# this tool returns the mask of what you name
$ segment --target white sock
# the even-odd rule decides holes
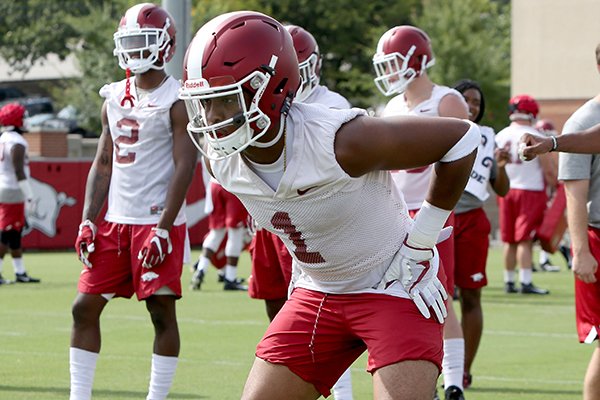
[[[22,274],[26,272],[24,265],[23,259],[22,257],[20,258],[13,258],[13,265],[15,273],[16,274]]]
[[[539,264],[541,265],[549,261],[549,258],[548,253],[543,250],[541,250],[539,254]]]
[[[172,384],[178,361],[178,357],[160,356],[162,355],[152,354],[152,360],[151,377],[149,387],[149,392],[146,400],[162,400],[166,399]]]
[[[515,282],[515,279],[516,275],[515,270],[504,270],[504,281],[505,283],[510,282]]]
[[[444,388],[446,389],[451,386],[456,386],[463,390],[464,357],[465,353],[464,346],[464,339],[460,338],[444,339],[444,354],[442,364],[442,373],[444,377]]]
[[[349,367],[342,375],[334,385],[332,391],[335,400],[353,400],[352,389],[351,372]]]
[[[202,256],[199,257],[198,270],[202,270],[206,272],[207,269],[210,264],[210,260],[209,258],[202,255]]]
[[[2,273],[3,265],[3,263],[4,259],[2,258],[0,258],[0,274]]]
[[[520,282],[523,284],[530,284],[532,281],[532,269],[530,268],[526,269],[524,268],[520,268],[519,272]]]
[[[227,279],[229,281],[235,281],[237,277],[237,266],[235,266],[227,264],[225,267],[225,279]]]
[[[90,352],[82,349],[71,347],[70,350],[70,374],[71,378],[70,387],[70,400],[87,400],[91,399],[92,392],[92,388],[98,353]]]

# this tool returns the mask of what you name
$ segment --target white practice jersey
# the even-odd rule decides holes
[[[351,109],[351,104],[341,95],[328,89],[328,88],[322,85],[317,85],[311,93],[302,103],[315,104],[322,104],[327,106],[331,108],[342,109]]]
[[[108,200],[108,209],[105,219],[111,222],[129,224],[156,224],[164,207],[169,184],[174,172],[173,149],[173,134],[171,126],[170,111],[172,105],[177,101],[180,85],[173,77],[169,77],[161,86],[147,93],[140,101],[135,88],[134,77],[131,77],[131,93],[134,97],[134,107],[120,105],[125,93],[125,80],[107,85],[100,89],[100,95],[106,99],[108,119],[112,140],[114,145],[112,171]],[[179,225],[185,222],[184,204],[173,225]]]
[[[293,258],[293,268],[301,273],[294,286],[332,293],[381,292],[371,288],[380,282],[392,259],[399,249],[412,221],[408,216],[406,206],[387,171],[373,172],[357,178],[350,177],[337,162],[334,151],[334,142],[337,130],[346,122],[365,114],[364,109],[335,110],[319,104],[293,104],[287,120],[287,143],[291,143],[287,153],[287,167],[275,191],[256,175],[239,155],[218,161],[210,161],[213,173],[226,190],[238,196],[258,225],[277,235],[285,244]],[[404,297],[408,297],[401,285],[395,285],[384,293]]]
[[[406,99],[404,94],[397,95],[388,102],[382,114],[382,117],[401,115],[424,116],[435,117],[439,116],[439,106],[441,101],[445,96],[450,94],[458,97],[464,102],[462,95],[457,91],[446,86],[434,85],[432,92],[431,97],[417,105],[413,109],[409,109]],[[420,208],[428,192],[433,166],[429,166],[408,170],[395,171],[392,175],[394,180],[403,194],[409,210],[415,210]]]
[[[496,142],[498,147],[504,148],[508,143],[511,160],[505,167],[510,183],[511,189],[517,189],[535,191],[541,191],[545,189],[544,177],[539,158],[536,158],[530,161],[522,161],[518,154],[518,147],[520,139],[523,134],[528,133],[535,135],[541,135],[536,129],[530,126],[521,125],[516,123],[512,123],[496,135]]]
[[[29,178],[28,144],[21,134],[15,131],[8,130],[1,133],[0,138],[0,202],[5,203],[19,203],[24,202],[25,198],[19,186],[13,162],[11,151],[15,145],[22,145],[25,149],[24,169],[25,175]]]

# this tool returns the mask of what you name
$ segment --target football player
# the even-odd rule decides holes
[[[463,97],[456,90],[432,82],[426,70],[434,65],[435,60],[428,35],[417,27],[405,25],[392,28],[383,34],[378,43],[377,50],[373,58],[373,63],[376,73],[375,84],[384,95],[392,96],[381,116],[402,115],[440,117],[468,118],[468,109]],[[464,358],[464,340],[461,326],[450,301],[448,305],[448,316],[444,328],[444,359],[443,364],[444,386],[447,399],[461,399],[463,388]],[[427,195],[433,168],[433,164],[421,168],[396,171],[392,174],[395,182],[403,193],[411,216],[416,215]],[[454,293],[454,239],[452,234],[449,239],[439,245],[438,249],[446,277],[446,288],[450,293]],[[450,213],[447,226],[454,225],[454,214]]]
[[[1,274],[4,257],[9,250],[12,257],[13,266],[17,283],[39,283],[40,279],[29,276],[26,271],[23,259],[23,251],[21,242],[23,230],[27,223],[27,216],[32,212],[34,195],[29,179],[28,152],[28,143],[23,137],[23,118],[26,111],[25,107],[18,103],[10,103],[3,106],[0,110],[0,124],[3,128],[0,134],[0,285],[13,282],[3,278]]]
[[[438,261],[435,243],[469,176],[480,136],[476,125],[455,119],[415,118],[371,118],[362,109],[338,110],[319,104],[292,103],[301,83],[298,62],[290,33],[275,19],[256,12],[242,11],[217,16],[198,31],[187,50],[181,94],[190,116],[188,130],[205,157],[208,169],[224,188],[238,196],[258,225],[276,234],[289,249],[297,275],[292,278],[293,291],[257,347],[255,361],[244,388],[242,399],[288,398],[311,399],[327,395],[338,378],[365,350],[369,351],[368,371],[373,374],[375,396],[394,398],[432,398],[442,359],[442,325],[445,315],[445,289],[437,277]],[[421,167],[437,161],[431,189],[414,224],[406,212],[406,206],[387,170]]]
[[[173,57],[176,41],[175,21],[164,9],[153,4],[145,3],[130,7],[122,18],[114,35],[115,51],[121,68],[126,70],[126,79],[100,88],[100,95],[105,98],[101,113],[102,129],[97,152],[88,176],[83,213],[75,248],[83,267],[78,286],[78,292],[72,307],[73,323],[70,348],[71,400],[90,399],[95,369],[101,343],[100,316],[106,305],[114,297],[130,298],[134,293],[140,301],[145,301],[155,331],[148,399],[166,399],[175,373],[180,346],[175,301],[181,297],[181,278],[186,232],[185,215],[182,208],[187,190],[192,178],[197,156],[186,132],[187,116],[183,102],[178,101],[179,82],[164,72],[165,64]],[[108,203],[106,214],[102,217],[101,210],[106,199]]]

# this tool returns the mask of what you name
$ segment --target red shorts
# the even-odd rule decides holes
[[[380,294],[326,294],[296,287],[289,299],[271,323],[257,348],[256,356],[271,363],[284,365],[301,378],[310,383],[326,398],[330,393],[330,389],[342,374],[366,349],[369,353],[367,371],[371,373],[382,367],[406,360],[424,360],[432,362],[440,369],[443,355],[443,325],[436,322],[434,318],[425,319],[411,300]]]
[[[271,300],[287,298],[288,288],[291,279],[292,265],[292,259],[287,249],[281,240],[274,234],[264,229],[257,230],[250,246],[250,251],[252,262],[252,271],[249,281],[249,294],[251,298]]]
[[[172,227],[170,234],[173,250],[160,265],[150,269],[141,266],[142,260],[138,260],[138,254],[153,226],[155,225],[132,225],[118,224],[104,221],[98,225],[98,232],[95,239],[95,251],[89,254],[89,260],[92,264],[92,268],[84,267],[79,279],[78,291],[82,293],[93,294],[115,293],[115,297],[131,298],[134,292],[139,300],[143,300],[154,294],[157,290],[165,286],[169,287],[175,294],[177,298],[181,298],[181,279],[186,228],[185,224]]]
[[[515,189],[510,189],[507,195],[503,197],[498,197],[499,213],[499,218],[501,234],[501,238],[503,242],[513,244],[533,239],[538,228],[543,221],[544,213],[546,208],[547,196],[544,191],[535,191]]]
[[[596,273],[596,283],[585,283],[578,279],[575,279],[575,297],[576,323],[579,341],[583,343],[594,326],[600,336],[600,267]],[[600,229],[588,227],[588,240],[590,249],[595,259],[600,261]]]
[[[211,193],[213,205],[213,210],[209,216],[209,228],[212,229],[235,228],[240,228],[247,225],[248,214],[244,206],[236,196],[228,192],[219,184],[212,182],[211,185]]]
[[[454,243],[454,230],[449,238],[442,242],[436,245],[439,254],[440,262],[440,266],[446,276],[445,280],[440,279],[443,284],[445,281],[445,287],[448,293],[454,293],[454,272],[455,268]],[[454,212],[451,212],[444,227],[454,226],[454,221],[455,219]],[[414,219],[418,210],[409,210],[409,215]]]
[[[455,283],[459,288],[474,289],[480,288],[487,285],[486,267],[489,244],[489,236],[491,229],[491,225],[482,207],[467,212],[455,215],[454,233],[455,253]]]
[[[20,231],[24,228],[25,222],[24,203],[0,203],[0,231],[6,231],[15,230]]]

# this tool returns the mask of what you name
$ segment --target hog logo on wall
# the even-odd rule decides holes
[[[50,238],[55,237],[57,232],[56,226],[56,222],[59,215],[60,211],[63,206],[72,206],[76,204],[77,200],[63,192],[58,192],[50,185],[34,178],[30,179],[34,197],[32,206],[27,216],[28,227],[23,234],[26,235],[36,228]]]

